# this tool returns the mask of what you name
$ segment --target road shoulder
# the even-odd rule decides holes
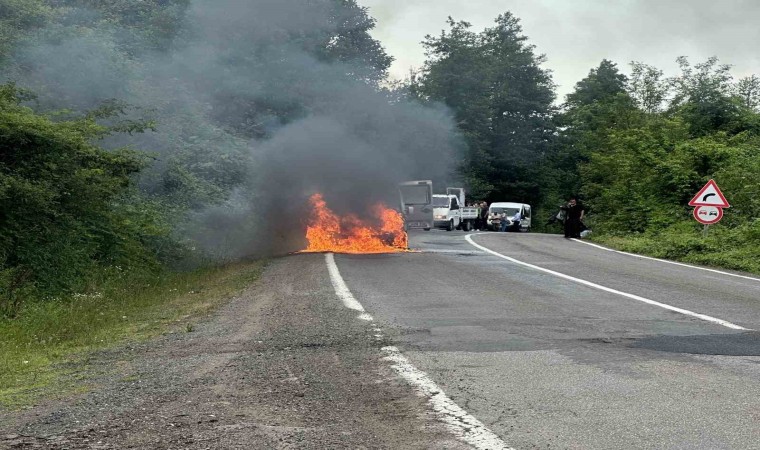
[[[361,321],[336,298],[321,255],[301,255],[273,261],[261,280],[191,333],[172,335],[139,346],[100,354],[92,363],[109,368],[89,393],[70,400],[37,406],[1,420],[0,447],[21,448],[288,448],[299,447],[330,448],[427,448],[431,447],[465,448],[446,433],[427,408],[426,402],[392,372],[379,349],[389,343],[376,340],[369,325]]]

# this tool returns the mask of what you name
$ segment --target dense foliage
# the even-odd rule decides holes
[[[17,291],[35,287],[39,293],[54,294],[68,289],[81,288],[88,275],[106,267],[137,266],[150,270],[157,262],[156,254],[150,250],[149,240],[166,234],[144,205],[137,204],[131,196],[132,175],[141,169],[144,159],[129,150],[105,151],[92,143],[107,133],[107,129],[96,124],[92,117],[54,122],[19,104],[24,96],[10,84],[0,89],[0,295],[2,310],[12,312],[21,297]]]
[[[760,258],[760,211],[756,197],[760,186],[760,118],[754,102],[753,77],[734,82],[726,65],[719,65],[715,58],[692,67],[685,58],[679,58],[681,75],[663,80],[662,71],[640,63],[633,63],[631,79],[622,74],[612,62],[604,61],[576,86],[575,91],[568,96],[564,111],[557,119],[564,131],[559,147],[559,158],[568,177],[566,185],[583,194],[591,211],[592,227],[605,239],[630,249],[666,257],[757,271]],[[693,220],[688,202],[708,179],[715,179],[727,195],[732,206],[721,223],[713,227],[706,239],[700,234],[701,226]],[[626,244],[625,237],[635,244]]]
[[[0,61],[11,52],[13,46],[24,33],[44,25],[51,14],[52,10],[44,0],[0,0]]]
[[[554,97],[554,87],[549,73],[540,67],[546,58],[534,53],[534,47],[528,44],[516,17],[507,12],[497,18],[495,26],[478,33],[472,31],[469,23],[449,20],[450,31],[442,31],[440,36],[428,36],[424,42],[429,58],[421,75],[412,85],[413,94],[426,100],[441,101],[454,110],[458,126],[466,138],[469,149],[460,168],[461,173],[473,196],[495,200],[511,195],[536,203],[541,197],[544,185],[541,168],[550,146],[554,129],[551,119]]]

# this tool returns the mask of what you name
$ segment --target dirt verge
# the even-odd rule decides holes
[[[430,415],[425,401],[395,376],[382,357],[380,347],[392,343],[375,340],[371,327],[342,306],[332,290],[322,255],[301,255],[273,261],[260,281],[191,332],[172,335],[148,343],[99,354],[90,364],[103,370],[90,393],[61,402],[46,403],[17,413],[4,413],[0,421],[0,448],[103,449],[139,448],[145,449],[370,448],[463,448]]]

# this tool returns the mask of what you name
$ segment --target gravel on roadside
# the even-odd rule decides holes
[[[71,399],[46,403],[20,412],[0,412],[0,448],[21,449],[257,449],[286,448],[468,448],[446,432],[427,407],[426,401],[400,380],[382,358],[381,347],[393,343],[376,339],[371,325],[356,318],[356,312],[344,308],[331,286],[322,255],[293,255],[273,261],[259,281],[191,332],[172,334],[149,342],[100,353],[89,362],[93,370],[101,369],[88,393]]]

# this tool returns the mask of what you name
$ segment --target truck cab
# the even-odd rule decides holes
[[[434,226],[437,228],[443,228],[449,231],[459,228],[462,220],[461,211],[458,195],[448,194],[446,195],[433,195],[432,201],[434,218]]]

